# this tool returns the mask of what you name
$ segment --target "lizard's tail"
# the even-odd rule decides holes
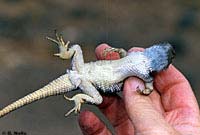
[[[71,83],[68,77],[68,74],[65,74],[61,76],[48,84],[42,88],[33,92],[18,100],[7,106],[1,110],[0,111],[0,117],[2,117],[10,112],[19,108],[25,105],[33,102],[43,98],[51,96],[60,94],[71,90],[75,88],[75,86],[71,84]]]

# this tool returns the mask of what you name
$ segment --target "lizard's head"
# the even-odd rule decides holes
[[[159,43],[161,44],[156,44],[149,48],[145,49],[144,54],[150,61],[151,66],[152,70],[152,72],[158,72],[164,69],[166,69],[172,62],[173,57],[174,59],[175,53],[175,52],[171,44],[167,43]]]

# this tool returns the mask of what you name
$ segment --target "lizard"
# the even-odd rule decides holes
[[[46,38],[59,45],[59,53],[53,54],[65,60],[71,58],[71,68],[66,70],[66,73],[49,83],[45,86],[21,98],[0,110],[0,118],[11,112],[23,106],[31,103],[40,99],[61,94],[63,94],[66,100],[74,101],[75,105],[72,109],[65,114],[67,117],[70,113],[75,112],[75,113],[80,112],[82,103],[87,103],[94,104],[98,105],[102,103],[103,99],[100,93],[114,93],[118,92],[122,90],[124,80],[129,77],[132,76],[138,77],[144,81],[145,87],[144,89],[138,89],[139,94],[148,95],[152,92],[154,88],[153,86],[154,74],[167,69],[175,55],[175,52],[171,44],[167,43],[163,43],[155,44],[152,46],[141,51],[133,52],[128,52],[121,48],[109,48],[105,49],[103,54],[105,55],[109,52],[118,52],[121,58],[117,60],[99,60],[92,62],[85,63],[83,57],[82,50],[80,45],[76,44],[69,47],[69,40],[66,44],[61,35],[56,33],[56,39],[48,37]],[[70,98],[64,94],[71,91],[81,89],[83,93],[79,93]]]

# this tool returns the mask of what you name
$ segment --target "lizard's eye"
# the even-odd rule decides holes
[[[152,77],[155,76],[156,72],[157,71],[149,71],[149,75]]]

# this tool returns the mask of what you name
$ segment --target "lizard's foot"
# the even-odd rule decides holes
[[[68,100],[72,101],[72,99],[75,103],[75,107],[70,110],[70,111],[65,114],[65,116],[67,116],[73,112],[74,110],[75,113],[80,112],[82,102],[83,104],[84,102],[83,98],[80,98],[82,97],[78,94],[76,95],[71,98],[68,98],[65,94],[64,97],[67,101]]]
[[[152,89],[148,89],[146,88],[142,90],[138,88],[137,91],[139,93],[143,95],[147,95],[148,97],[149,93],[150,95],[153,90]]]
[[[85,102],[86,101],[92,101],[92,99],[93,98],[85,94],[78,94],[76,95],[71,98],[68,98],[65,94],[64,97],[66,100],[74,101],[75,103],[75,107],[70,110],[70,111],[65,114],[65,116],[67,116],[73,112],[77,113],[80,112],[81,106],[81,104]],[[94,102],[90,102],[92,103]]]
[[[62,35],[58,35],[56,31],[55,33],[56,35],[56,39],[58,40],[52,39],[54,38],[47,37],[47,39],[51,41],[56,43],[59,47],[59,53],[54,54],[54,55],[59,57],[63,59],[70,59],[72,56],[74,52],[71,52],[68,47],[68,46],[70,42],[68,41],[66,44],[64,41]]]
[[[143,89],[137,88],[137,92],[144,95],[148,95],[151,94],[152,90],[153,92],[153,82],[149,82],[151,83],[145,83],[145,89],[141,90]]]
[[[105,58],[108,53],[113,52],[117,52],[120,56],[120,58],[122,58],[126,56],[127,56],[127,51],[123,50],[125,49],[119,48],[106,48],[103,52],[103,57]]]

